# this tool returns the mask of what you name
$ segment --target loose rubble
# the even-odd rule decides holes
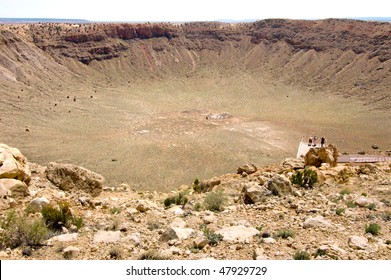
[[[71,214],[82,219],[82,225],[63,225],[60,231],[51,231],[40,246],[27,245],[12,247],[2,246],[7,228],[0,229],[0,259],[145,259],[149,258],[193,260],[202,259],[245,259],[249,260],[292,259],[296,251],[307,251],[314,260],[391,259],[391,163],[385,163],[354,165],[344,164],[322,164],[317,168],[311,167],[318,175],[318,182],[311,188],[301,188],[290,181],[291,176],[298,170],[304,170],[304,161],[288,159],[277,165],[264,167],[247,164],[239,168],[237,174],[228,174],[201,182],[204,187],[201,192],[195,191],[194,186],[182,186],[169,193],[135,191],[124,186],[106,187],[102,176],[80,167],[69,165],[50,164],[46,167],[31,163],[16,149],[0,144],[0,157],[2,162],[14,158],[6,166],[8,171],[0,173],[0,218],[2,222],[12,210],[30,220],[42,218],[41,210],[48,205],[56,207],[65,202]],[[211,211],[205,208],[204,200],[212,191],[225,196],[224,205],[220,211]],[[167,197],[184,192],[188,199],[186,204],[165,206],[163,202]],[[366,232],[368,224],[377,224],[379,232]]]

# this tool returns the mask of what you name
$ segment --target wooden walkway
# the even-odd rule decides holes
[[[338,158],[338,163],[367,163],[386,162],[391,161],[391,157],[389,156],[367,155],[349,154],[351,155],[340,155]],[[312,146],[308,146],[308,142],[300,142],[298,149],[297,156],[297,158],[303,158],[310,148],[315,148]],[[320,148],[320,144],[315,147]]]

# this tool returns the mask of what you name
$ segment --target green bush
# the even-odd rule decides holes
[[[223,237],[221,234],[217,234],[206,226],[207,225],[201,225],[201,230],[203,231],[204,235],[208,241],[208,244],[211,246],[216,246],[222,239],[223,241]]]
[[[355,202],[352,200],[350,200],[346,202],[346,206],[349,208],[355,208],[356,206]]]
[[[377,223],[372,223],[367,226],[366,225],[365,232],[367,233],[371,233],[373,235],[379,235],[380,233],[381,228],[380,225],[376,224]]]
[[[43,206],[42,211],[41,209],[42,216],[47,227],[52,230],[56,231],[60,231],[64,227],[69,226],[73,224],[79,229],[83,225],[83,221],[81,217],[75,217],[72,213],[68,203],[64,201],[59,202],[57,207],[51,205],[47,205]]]
[[[221,211],[224,204],[226,200],[226,197],[223,191],[219,191],[215,192],[211,192],[207,194],[204,200],[204,203],[205,209],[212,211]]]
[[[345,208],[338,208],[336,209],[336,213],[338,216],[342,216],[345,212]]]
[[[348,188],[344,188],[340,191],[340,195],[342,196],[347,195],[351,193],[351,190]]]
[[[368,209],[371,210],[376,210],[376,204],[372,203],[371,203],[365,207]]]
[[[39,218],[30,219],[30,218],[26,216],[22,216],[13,211],[12,211],[7,214],[6,218],[2,221],[1,226],[3,230],[0,234],[0,245],[1,249],[10,248],[16,248],[22,246],[35,246],[39,245],[44,241],[48,234],[48,230],[43,221]]]
[[[123,258],[122,255],[123,255],[121,249],[117,247],[112,247],[109,251],[109,255],[110,259],[119,260]]]
[[[311,258],[309,253],[305,251],[298,251],[294,254],[293,259],[296,260],[310,260]]]
[[[281,230],[276,233],[275,236],[278,238],[286,239],[290,237],[292,238],[296,235],[295,234],[292,230],[288,229],[283,229],[285,230]]]
[[[114,215],[117,214],[119,214],[121,211],[121,209],[117,207],[114,207],[110,209],[110,213]]]
[[[184,206],[188,201],[187,195],[186,192],[179,192],[177,195],[169,197],[164,200],[164,206],[167,207],[171,206],[173,204],[177,205],[181,205]]]
[[[200,211],[202,208],[202,204],[198,202],[194,205],[194,211]]]
[[[304,171],[296,171],[296,173],[292,175],[291,180],[290,178],[291,183],[303,188],[313,188],[315,184],[318,180],[317,172],[311,169],[305,167]]]

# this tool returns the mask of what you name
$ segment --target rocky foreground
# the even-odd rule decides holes
[[[391,259],[391,163],[385,163],[357,165],[325,163],[305,169],[304,161],[288,158],[278,165],[259,168],[251,164],[240,167],[237,174],[230,174],[200,182],[196,181],[191,185],[184,185],[169,193],[135,191],[125,184],[115,187],[106,187],[102,176],[81,167],[68,164],[49,163],[47,167],[28,162],[19,150],[0,143],[0,226],[0,259],[186,259],[190,260],[207,259]],[[54,225],[44,212],[50,205],[52,209],[62,209],[71,218],[65,222]],[[305,170],[313,176],[300,185],[292,177]],[[26,229],[20,224],[29,225],[30,221],[38,221],[35,225],[43,225],[44,230],[37,226]],[[24,223],[13,222],[16,216],[22,219]],[[312,180],[315,173],[318,181]]]

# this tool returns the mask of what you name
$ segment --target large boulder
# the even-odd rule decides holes
[[[244,204],[253,204],[265,201],[266,197],[272,195],[272,192],[268,190],[265,186],[262,186],[255,182],[247,182],[242,189],[241,197]]]
[[[30,182],[31,177],[31,173],[29,169],[27,160],[18,149],[10,147],[4,144],[0,144],[0,179],[4,178],[7,179],[14,179],[18,180],[27,184]]]
[[[254,164],[250,163],[239,167],[237,171],[238,174],[243,174],[243,173],[247,174],[251,174],[256,172],[258,169]]]
[[[315,148],[311,148],[307,153],[304,158],[305,165],[308,166],[312,166],[319,167],[323,164],[321,163],[326,163],[330,164],[331,167],[335,167],[337,164],[338,152],[335,146],[330,144],[328,147]]]
[[[275,174],[268,180],[267,185],[267,189],[272,192],[273,196],[274,195],[282,196],[293,192],[292,186],[290,180],[287,179],[287,178],[282,175],[276,174]]]
[[[46,175],[49,180],[61,190],[70,191],[72,190],[75,191],[79,190],[89,194],[92,196],[98,196],[102,192],[104,181],[104,177],[85,168],[70,164],[62,164],[51,162],[47,167],[46,171]]]
[[[8,209],[10,206],[10,197],[9,199],[11,192],[0,182],[0,210]]]
[[[29,195],[28,187],[27,186],[24,182],[14,179],[0,179],[0,183],[8,190],[10,191],[10,197],[18,199],[23,198]]]

